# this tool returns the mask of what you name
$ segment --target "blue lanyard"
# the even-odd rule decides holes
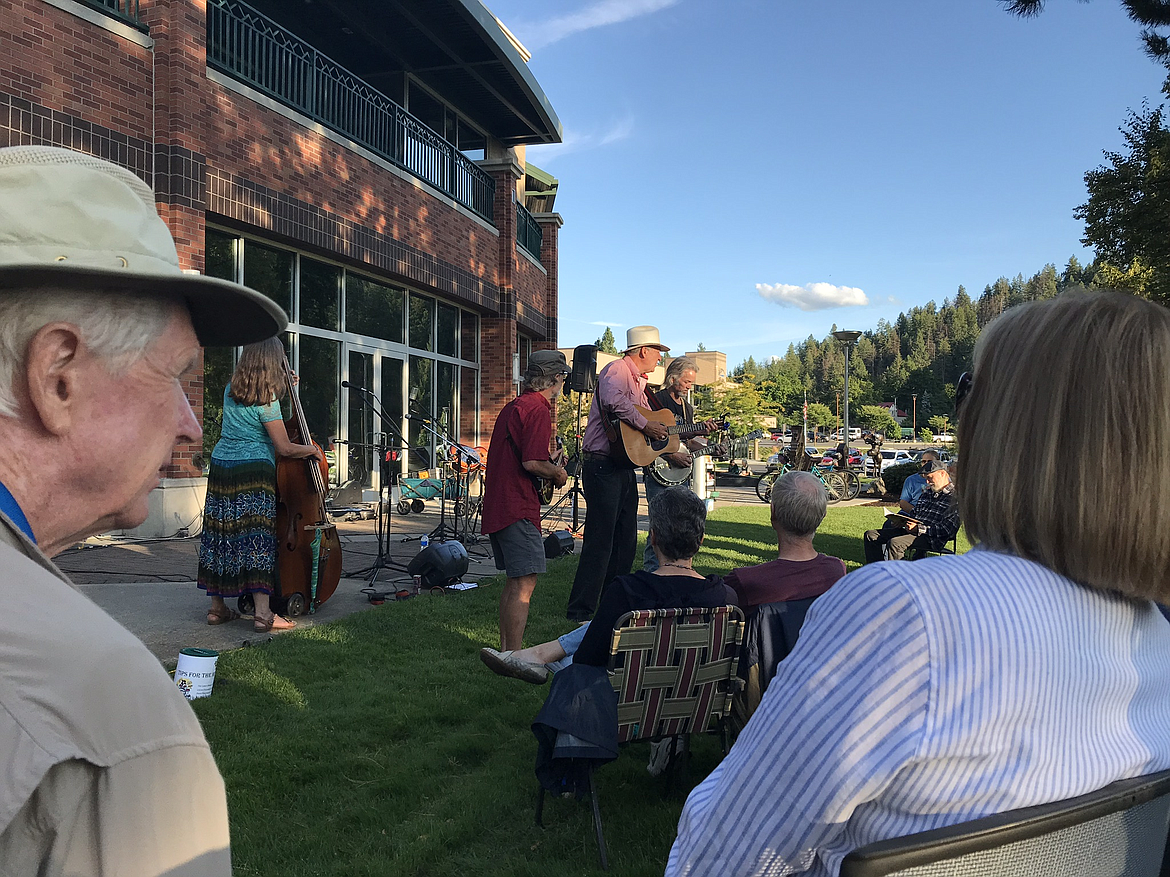
[[[2,482],[0,482],[0,511],[5,515],[35,544],[36,539],[26,517],[18,504],[10,492]]]

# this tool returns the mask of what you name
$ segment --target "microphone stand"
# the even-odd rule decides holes
[[[582,528],[583,522],[580,518],[580,501],[585,493],[580,485],[580,475],[583,462],[582,452],[583,448],[583,432],[576,432],[576,448],[574,453],[566,462],[566,468],[572,468],[572,484],[566,492],[547,508],[541,517],[546,521],[554,518],[564,524],[564,505],[569,502],[572,512],[572,523],[571,532],[576,533]],[[581,410],[584,393],[577,391],[577,418],[575,423],[580,431]],[[552,533],[551,527],[546,523],[546,532]]]
[[[407,567],[393,561],[390,549],[390,532],[392,525],[392,493],[386,457],[388,450],[386,438],[389,434],[397,437],[400,446],[406,446],[401,434],[394,430],[392,418],[385,410],[377,396],[368,389],[346,381],[343,386],[360,394],[364,405],[378,417],[384,427],[395,431],[378,433],[380,440],[378,444],[380,487],[375,532],[377,543],[377,552],[371,567],[351,573],[352,577],[368,574],[367,591],[372,587],[382,569],[387,568],[405,572]],[[383,501],[383,490],[388,492]],[[370,591],[371,600],[376,595]]]
[[[440,480],[441,489],[440,496],[440,520],[435,529],[428,534],[428,538],[445,541],[448,537],[462,542],[457,527],[453,528],[447,525],[445,514],[448,485],[448,478],[445,473]],[[438,443],[445,447],[452,445],[448,436],[433,427],[430,422],[430,418],[418,414],[408,413],[406,419],[417,422],[435,437]],[[444,466],[448,465],[445,458],[441,464],[436,458],[436,464]],[[437,444],[435,457],[439,458],[440,450]],[[460,488],[460,480],[456,479],[456,491]],[[445,451],[442,456],[447,457]]]

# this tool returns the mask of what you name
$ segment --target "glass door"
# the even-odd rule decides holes
[[[347,347],[347,382],[345,408],[347,415],[348,479],[364,488],[378,490],[391,468],[401,472],[401,436],[404,393],[403,374],[403,359],[380,349],[349,343]]]

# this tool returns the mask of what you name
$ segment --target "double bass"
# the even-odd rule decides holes
[[[312,613],[334,593],[341,575],[342,555],[336,527],[328,518],[325,503],[328,487],[328,465],[321,447],[312,441],[288,361],[283,366],[290,396],[291,412],[285,424],[290,440],[302,444],[313,444],[321,453],[321,459],[278,457],[276,467],[276,534],[278,545],[277,574],[277,596],[284,602],[286,613],[291,616]]]

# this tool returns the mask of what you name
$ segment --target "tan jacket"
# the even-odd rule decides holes
[[[0,874],[45,877],[197,877],[231,877],[225,788],[196,716],[162,667],[139,640],[79,592],[53,563],[0,514]]]

